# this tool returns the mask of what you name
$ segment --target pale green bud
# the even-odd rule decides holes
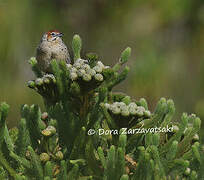
[[[48,126],[47,128],[42,131],[42,134],[45,136],[50,136],[56,133],[56,128],[53,126]]]
[[[40,161],[45,162],[49,161],[50,160],[50,156],[46,153],[41,153],[40,156]]]
[[[52,81],[54,82],[52,83],[56,83],[56,79],[54,75],[52,74],[47,74],[45,75],[44,76],[44,77],[50,79]]]
[[[79,63],[74,63],[74,65],[73,65],[76,69],[80,69],[81,68],[81,64]]]
[[[151,112],[149,110],[145,110],[144,113],[145,116],[150,117],[151,116]]]
[[[136,115],[137,111],[136,113],[136,108],[132,107],[129,107],[128,109],[131,115]]]
[[[83,60],[79,58],[79,59],[76,60],[75,63],[81,63],[79,64],[83,63]]]
[[[58,151],[55,155],[58,160],[62,160],[63,158],[63,153],[60,151]]]
[[[70,73],[76,73],[77,71],[78,70],[74,67],[72,67],[70,71],[72,72]]]
[[[104,66],[104,69],[109,69],[111,67],[109,66]]]
[[[56,132],[56,128],[53,126],[48,126],[46,129],[52,132],[52,134],[55,134]]]
[[[123,102],[119,102],[119,104],[118,104],[121,109],[126,108],[126,104]]]
[[[80,77],[82,77],[85,73],[86,75],[86,71],[84,69],[80,69],[77,71],[77,75]]]
[[[72,68],[72,64],[66,64],[67,69],[71,69]]]
[[[196,133],[193,137],[193,140],[198,141],[199,139],[198,133],[197,135]]]
[[[85,70],[88,71],[90,69],[91,69],[89,65],[87,64],[85,64],[81,67]]]
[[[186,168],[185,173],[185,175],[190,175],[191,169],[190,168]]]
[[[44,77],[54,80],[55,78],[56,77],[52,74],[47,74],[45,75],[44,76]]]
[[[97,65],[98,66],[93,67],[93,68],[97,73],[101,73],[102,71],[102,67]]]
[[[74,54],[74,60],[80,59],[80,53],[82,46],[82,41],[79,35],[74,35],[72,43],[72,47]]]
[[[36,85],[40,85],[39,86],[43,84],[43,79],[41,78],[37,78],[35,81]]]
[[[88,61],[83,59],[77,59],[75,63],[80,63],[82,66],[84,63],[88,63]]]
[[[104,106],[108,109],[109,109],[111,105],[107,103],[105,103]]]
[[[112,111],[112,113],[115,114],[120,114],[121,111],[120,108],[116,107],[118,106],[112,105],[112,109],[111,107]]]
[[[143,110],[140,105],[138,108],[137,106],[136,114],[139,116],[143,116],[145,109]]]
[[[90,76],[95,76],[96,72],[96,71],[92,69],[88,69],[87,71],[86,69],[86,73],[92,75]]]
[[[78,76],[75,72],[71,72],[70,74],[70,78],[71,80],[75,80],[79,77]]]
[[[104,68],[104,64],[100,61],[98,61],[97,64],[97,66],[99,66],[103,69]]]
[[[33,65],[37,64],[37,61],[35,57],[31,57],[29,61],[30,64]]]
[[[137,109],[139,109],[139,110],[144,112],[145,110],[146,109],[142,106],[138,106]]]
[[[121,115],[124,116],[129,116],[129,114],[130,114],[127,106],[122,104],[122,107],[120,102]]]
[[[109,106],[109,110],[111,110],[112,111],[114,107],[112,104],[108,104],[111,106]]]
[[[119,102],[114,102],[113,105],[119,107],[120,107],[119,104]]]
[[[87,74],[83,74],[83,80],[86,81],[90,81],[92,79],[91,75]]]
[[[175,133],[179,131],[179,127],[177,125],[173,125],[173,132]]]
[[[133,108],[135,108],[136,110],[137,106],[136,103],[132,102],[128,105],[128,107]]]
[[[99,74],[95,74],[94,79],[95,77],[95,80],[99,81],[103,81],[103,75]]]
[[[129,113],[128,109],[122,109],[121,114],[123,116],[129,116],[130,113]]]
[[[47,77],[43,77],[43,81],[44,83],[49,84],[50,82],[49,78]]]
[[[121,55],[120,62],[123,64],[127,62],[129,57],[130,57],[131,52],[131,48],[127,47],[122,53]]]
[[[27,85],[29,86],[27,87],[34,88],[35,86],[35,82],[33,81],[28,81]]]
[[[50,133],[52,132],[46,129],[45,128],[42,132],[43,135],[46,136],[51,136],[52,133]]]
[[[48,117],[48,113],[47,112],[43,112],[41,115],[41,119],[44,120],[46,120]]]

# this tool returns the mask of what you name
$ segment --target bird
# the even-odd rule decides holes
[[[45,33],[44,33],[36,50],[36,58],[38,65],[39,69],[43,72],[48,73],[52,73],[52,70],[50,64],[53,59],[54,59],[57,61],[64,61],[68,64],[71,63],[70,57],[67,46],[65,44],[62,39],[63,33],[62,33],[57,30],[51,30]]]

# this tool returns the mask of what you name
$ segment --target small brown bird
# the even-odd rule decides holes
[[[47,32],[42,36],[40,43],[37,48],[36,57],[40,69],[44,72],[48,73],[52,72],[50,65],[50,63],[52,59],[56,59],[58,61],[62,60],[66,62],[66,63],[70,63],[70,56],[67,48],[62,39],[63,34],[60,32],[56,30],[52,30]]]

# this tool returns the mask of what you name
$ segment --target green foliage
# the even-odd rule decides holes
[[[130,57],[131,51],[131,49],[132,48],[128,47],[122,52],[121,56],[120,61],[121,64],[125,64],[128,60],[128,58]]]
[[[5,121],[9,107],[5,102],[0,105],[0,178],[21,179],[57,179],[61,180],[65,179],[82,180],[133,180],[137,179],[141,180],[180,179],[202,179],[202,165],[203,161],[202,156],[203,151],[197,137],[201,124],[201,120],[193,114],[191,115],[183,114],[180,123],[176,123],[172,119],[175,112],[175,107],[173,101],[162,98],[158,102],[154,112],[150,112],[146,101],[143,97],[138,101],[123,93],[113,93],[111,89],[125,79],[129,70],[127,66],[121,66],[126,63],[131,51],[130,48],[124,50],[118,63],[112,67],[106,66],[93,54],[87,55],[87,59],[80,59],[81,43],[81,38],[76,34],[73,39],[74,64],[57,63],[54,59],[51,63],[53,74],[40,74],[34,58],[31,59],[33,70],[38,78],[28,82],[28,87],[34,90],[42,96],[46,106],[47,112],[42,113],[37,105],[23,105],[21,109],[21,118],[17,130],[8,130]]]
[[[80,52],[82,47],[82,43],[81,39],[79,35],[74,35],[72,43],[72,46],[74,54],[74,60],[76,60],[80,58]]]

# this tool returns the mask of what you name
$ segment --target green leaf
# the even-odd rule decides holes
[[[122,64],[123,64],[127,62],[129,57],[130,57],[131,53],[131,49],[132,48],[128,47],[122,52],[120,60],[121,65]]]
[[[74,60],[76,60],[80,58],[80,53],[82,46],[82,41],[79,35],[74,35],[72,43],[72,47],[74,54]]]

